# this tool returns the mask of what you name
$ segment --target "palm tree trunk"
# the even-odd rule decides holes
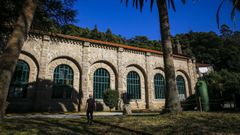
[[[16,22],[15,27],[8,41],[5,49],[3,53],[0,57],[0,106],[1,120],[3,119],[6,107],[6,101],[9,87],[11,79],[13,74],[23,45],[25,40],[26,40],[27,36],[29,30],[33,19],[37,4],[37,0],[25,0],[22,13],[19,16]]]
[[[157,0],[157,4],[158,8],[160,22],[161,36],[163,50],[164,66],[165,75],[166,81],[166,96],[165,107],[164,112],[180,112],[182,111],[178,95],[178,89],[177,91],[176,81],[175,70],[173,60],[173,55],[171,39],[170,31],[170,27],[168,15],[168,11],[166,3],[166,0]]]

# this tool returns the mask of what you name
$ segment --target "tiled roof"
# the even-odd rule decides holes
[[[53,36],[61,38],[69,39],[74,40],[83,41],[93,43],[107,45],[117,47],[121,47],[125,49],[133,50],[138,51],[147,52],[157,54],[163,55],[164,54],[160,51],[148,49],[137,47],[121,44],[109,42],[97,40],[91,39],[80,37],[68,35],[51,33],[47,33],[40,31],[36,30],[32,30],[31,33],[46,35]],[[191,58],[184,55],[179,55],[173,54],[173,56],[179,58],[188,59]]]

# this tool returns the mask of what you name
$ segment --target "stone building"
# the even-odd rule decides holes
[[[7,111],[11,112],[26,111],[82,111],[85,107],[85,103],[89,94],[93,94],[97,102],[97,107],[99,110],[107,108],[103,102],[102,97],[104,90],[108,88],[118,90],[120,95],[126,93],[131,99],[130,103],[133,109],[159,109],[163,107],[165,101],[164,68],[162,52],[119,44],[94,40],[66,35],[56,34],[55,35],[38,33],[35,32],[28,35],[27,41],[24,44],[8,94],[8,99],[9,105]],[[177,84],[179,92],[180,99],[183,100],[194,93],[194,87],[197,80],[196,67],[195,61],[188,57],[181,55],[174,55],[174,63],[176,71]]]

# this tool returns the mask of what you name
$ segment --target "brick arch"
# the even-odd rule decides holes
[[[70,58],[74,61],[77,60],[75,61],[80,61],[82,57],[82,46],[80,46],[72,44],[63,44],[57,41],[58,42],[54,43],[56,41],[52,42],[51,43],[53,48],[54,48],[53,50],[49,50],[49,53],[47,54],[48,60],[48,62],[50,62],[55,59],[62,58]],[[75,51],[75,50],[79,51],[77,54]],[[78,46],[80,48],[75,48]]]
[[[72,61],[66,58],[59,58],[57,59],[56,59],[52,61],[48,64],[47,73],[46,79],[53,81],[53,77],[55,68],[60,65],[64,64],[70,66],[72,68],[74,75],[73,87],[78,93],[80,88],[81,72],[77,65]]]
[[[19,57],[19,60],[21,60],[25,61],[28,65],[30,69],[29,76],[29,80],[28,78],[29,83],[32,83],[37,81],[38,74],[39,68],[38,64],[36,60],[36,58],[34,61],[34,57],[27,55],[23,53],[21,53]]]
[[[138,64],[130,64],[125,68],[131,67],[135,67],[141,71],[144,77],[144,80],[148,79],[147,78],[146,71],[143,67]]]
[[[151,71],[150,75],[151,79],[150,77],[152,83],[152,80],[153,82],[154,77],[157,73],[161,73],[159,74],[163,75],[164,79],[165,77],[165,75],[164,68],[160,67],[157,67],[152,70]]]
[[[138,68],[144,73],[146,72],[146,66],[145,68],[146,64],[144,61],[144,63],[140,63],[139,60],[130,60],[126,62],[124,62],[123,66],[127,68],[127,67],[134,66]]]
[[[117,66],[117,62],[113,59],[108,57],[107,58],[108,54],[104,54],[104,57],[96,56],[93,57],[91,54],[91,56],[89,60],[88,60],[91,66],[92,65],[96,63],[101,63],[99,62],[104,63],[110,66],[115,69],[118,69],[116,68]]]
[[[58,59],[66,59],[74,63],[77,67],[80,73],[81,74],[82,74],[82,70],[81,67],[77,61],[78,60],[76,60],[73,58],[69,56],[63,56],[65,55],[61,56],[55,58],[50,61],[50,64],[53,60],[54,61]]]
[[[88,77],[89,75],[89,83],[90,81],[89,87],[88,94],[93,94],[93,81],[94,73],[97,69],[102,68],[108,71],[108,72],[110,76],[110,88],[113,89],[117,89],[117,74],[115,73],[116,71],[116,69],[115,69],[109,65],[101,61],[97,61],[99,62],[94,62],[96,63],[92,64],[89,70]]]
[[[142,109],[144,109],[148,107],[148,103],[147,102],[148,98],[147,87],[147,80],[145,72],[143,72],[144,70],[138,66],[132,64],[132,65],[127,66],[123,74],[123,93],[126,93],[127,91],[127,76],[130,71],[134,71],[137,72],[140,78],[141,92],[141,99],[135,100],[130,101],[131,106],[133,106],[133,108]]]
[[[100,60],[95,62],[91,65],[93,65],[99,63],[103,63],[109,66],[109,68],[110,66],[113,71],[116,77],[118,73],[115,66],[113,66],[115,65],[110,62],[105,60]]]
[[[38,70],[39,73],[39,62],[35,54],[29,53],[31,52],[27,52],[23,50],[22,49],[21,54],[22,54],[27,56],[32,59],[32,60],[35,64]]]
[[[193,91],[191,89],[191,83],[190,79],[188,75],[185,71],[181,70],[177,70],[176,74],[176,78],[179,74],[180,75],[184,78],[186,90],[186,96],[185,94],[186,98],[191,94],[193,94],[189,92]]]

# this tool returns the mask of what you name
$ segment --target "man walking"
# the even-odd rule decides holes
[[[90,124],[92,124],[93,116],[93,112],[95,108],[95,101],[92,95],[90,94],[86,104],[87,108],[87,113],[86,113],[88,121],[88,124],[92,125]]]

